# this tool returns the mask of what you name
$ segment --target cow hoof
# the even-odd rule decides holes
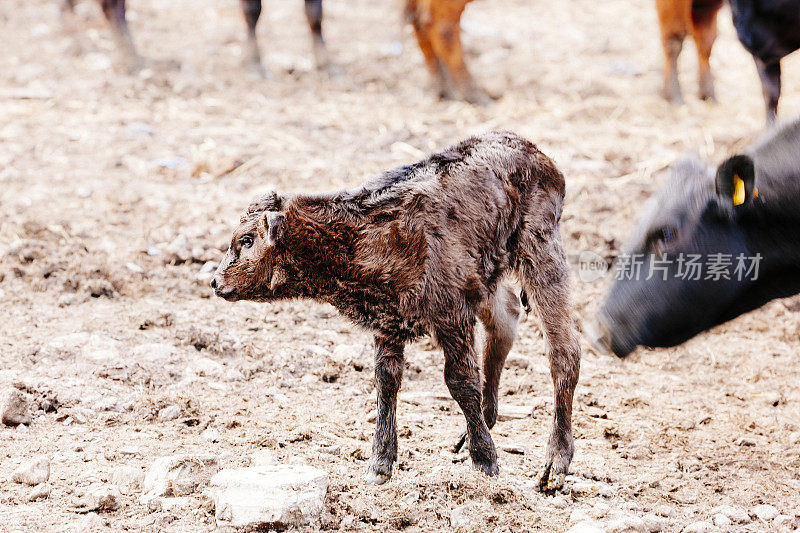
[[[373,472],[372,470],[368,470],[364,475],[364,480],[366,484],[377,485],[381,485],[387,482],[391,477],[390,475]]]
[[[474,469],[481,472],[490,477],[498,476],[499,472],[499,467],[497,461],[477,461],[473,459],[472,465]]]
[[[566,472],[558,472],[550,464],[546,465],[543,473],[538,482],[538,489],[545,494],[551,494],[563,488],[565,482]]]

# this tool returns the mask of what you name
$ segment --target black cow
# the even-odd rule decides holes
[[[766,117],[768,125],[776,121],[778,102],[781,90],[781,59],[800,48],[800,0],[730,0],[733,21],[740,41],[753,56],[761,80],[766,106]]]
[[[670,181],[649,201],[649,208],[617,263],[616,279],[599,315],[599,343],[623,358],[639,345],[658,347],[678,345],[701,332],[761,306],[767,301],[800,293],[800,122],[799,118],[777,130],[743,154],[733,156],[721,164],[715,173],[697,161],[687,160],[675,165]]]
[[[98,0],[109,23],[125,68],[130,72],[135,72],[141,67],[141,61],[137,53],[127,25],[126,16],[126,0]],[[247,50],[245,60],[247,66],[263,77],[266,73],[261,62],[261,57],[256,37],[256,26],[261,13],[262,5],[261,0],[240,0],[241,5],[248,28]],[[328,62],[328,57],[322,34],[322,0],[305,0],[305,12],[312,35],[313,49],[317,68],[324,68]],[[77,0],[63,0],[66,11],[71,12]]]

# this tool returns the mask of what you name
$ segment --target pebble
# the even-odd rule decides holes
[[[506,405],[500,404],[497,421],[504,421],[524,419],[532,416],[533,406],[522,406]]]
[[[186,374],[201,377],[207,377],[220,378],[224,374],[225,368],[222,364],[209,358],[203,357],[196,357],[188,363],[185,370]]]
[[[140,500],[144,503],[155,497],[168,496],[183,496],[192,494],[201,485],[207,483],[210,478],[219,471],[219,457],[212,455],[174,455],[162,457],[153,462],[146,472],[142,487],[144,494]]]
[[[729,518],[732,522],[741,524],[748,523],[751,521],[749,514],[744,508],[730,505],[722,505],[712,509],[711,514],[721,514]]]
[[[659,516],[670,518],[675,517],[676,513],[673,507],[672,507],[667,504],[660,504],[653,508],[652,512]]]
[[[107,524],[106,521],[94,512],[90,512],[80,519],[74,526],[73,531],[76,533],[85,533],[105,530]]]
[[[570,486],[572,493],[581,496],[589,497],[594,496],[601,496],[607,498],[613,497],[614,493],[614,489],[609,485],[602,482],[580,480],[582,481],[574,481]]]
[[[101,485],[89,489],[81,500],[81,507],[91,511],[113,511],[119,509],[121,502],[121,495],[117,488],[109,485]]]
[[[182,412],[180,407],[175,405],[170,405],[170,406],[160,409],[157,416],[158,420],[162,422],[174,420],[180,418]]]
[[[529,358],[523,355],[511,352],[507,357],[505,364],[507,368],[514,367],[522,369],[526,369],[530,366],[531,362]]]
[[[643,520],[638,517],[630,515],[623,515],[625,516],[620,516],[609,522],[607,526],[607,531],[610,533],[647,533],[648,531]]]
[[[273,451],[266,449],[262,450],[259,450],[251,454],[251,466],[266,466],[273,465],[277,464],[277,459]]]
[[[587,521],[591,521],[592,518],[586,510],[582,509],[575,509],[570,515],[568,521],[570,525],[581,522]]]
[[[215,515],[218,527],[229,527],[251,529],[267,527],[271,529],[285,529],[319,525],[319,518],[324,508],[324,501],[329,482],[328,473],[307,465],[272,465],[266,466],[222,470],[210,479],[208,493],[214,500]]]
[[[705,521],[698,521],[688,525],[683,529],[683,533],[712,533],[717,531],[713,524]]]
[[[598,525],[592,522],[584,521],[575,524],[567,530],[567,533],[605,533],[605,530],[600,528]]]
[[[139,468],[128,466],[118,466],[112,471],[111,480],[113,484],[121,489],[125,489],[126,492],[138,490],[141,488],[144,478],[144,472]]]
[[[463,505],[452,509],[450,516],[450,524],[453,529],[465,528],[469,526],[471,521],[470,518],[470,505]]]
[[[0,419],[4,425],[30,424],[32,420],[30,412],[30,400],[28,396],[15,388],[9,388],[0,393]]]
[[[29,485],[38,485],[48,481],[50,473],[50,461],[45,457],[40,457],[26,462],[21,465],[12,473],[11,477],[12,481]]]
[[[51,486],[47,483],[40,483],[31,490],[28,495],[28,501],[34,501],[47,498],[50,496],[51,490]]]
[[[735,441],[735,444],[739,446],[748,447],[752,447],[756,446],[757,442],[756,440],[750,437],[741,437]]]
[[[657,516],[653,514],[645,514],[642,518],[645,526],[645,530],[651,533],[656,533],[661,531],[667,528],[667,521],[662,517]]]
[[[774,506],[766,504],[756,506],[753,510],[753,512],[761,521],[771,521],[780,514],[778,510]]]
[[[136,346],[132,351],[133,357],[137,360],[143,360],[151,362],[155,362],[168,360],[177,353],[176,347],[167,343],[146,343]]]
[[[713,523],[718,527],[723,528],[732,525],[733,521],[725,515],[721,513],[718,513],[713,516]]]

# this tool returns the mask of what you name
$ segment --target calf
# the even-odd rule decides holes
[[[626,248],[624,264],[618,261],[617,278],[606,299],[600,315],[600,343],[623,358],[639,344],[653,347],[676,345],[707,329],[761,306],[769,300],[800,293],[800,123],[800,117],[742,154],[731,157],[718,167],[715,174],[698,161],[685,161],[675,166],[670,182],[652,198],[644,215]]]
[[[469,139],[415,164],[394,169],[371,179],[358,189],[315,195],[267,195],[249,206],[211,283],[217,295],[228,300],[271,301],[290,298],[308,298],[330,303],[354,322],[374,332],[378,417],[367,481],[381,484],[390,478],[397,455],[396,400],[403,373],[405,344],[424,333],[432,335],[444,351],[444,382],[466,417],[468,447],[474,468],[492,476],[498,473],[497,454],[489,432],[497,418],[497,390],[503,365],[514,339],[520,304],[506,277],[514,273],[538,310],[545,335],[555,393],[555,410],[540,487],[547,492],[562,487],[573,453],[571,417],[573,395],[579,373],[580,351],[570,309],[569,271],[559,232],[565,181],[553,163],[531,143],[511,133],[492,133]],[[477,319],[486,329],[482,381],[474,342]]]
[[[123,66],[130,72],[135,72],[141,67],[141,61],[137,53],[127,25],[126,16],[126,0],[99,0],[104,14],[110,24],[113,36],[122,59]],[[240,0],[248,30],[247,49],[245,57],[246,65],[259,75],[264,76],[266,72],[263,67],[256,36],[256,26],[261,13],[262,5],[261,0]],[[314,55],[317,67],[324,68],[328,62],[328,57],[322,34],[322,0],[305,0],[305,11],[308,23],[311,31]],[[70,13],[73,9],[75,0],[64,0],[65,9]]]
[[[691,35],[696,45],[699,64],[699,98],[713,100],[715,97],[714,84],[709,61],[712,47],[717,35],[717,13],[723,4],[723,0],[656,0],[656,4],[665,58],[664,67],[664,81],[663,96],[674,103],[683,103],[677,70],[677,62],[686,36]]]
[[[761,82],[766,106],[766,120],[768,125],[773,125],[776,119],[778,103],[781,91],[781,69],[780,62],[782,58],[800,48],[800,0],[730,0],[733,21],[740,41],[753,56]]]
[[[412,24],[417,40],[425,59],[426,65],[432,78],[434,89],[440,98],[459,98],[474,103],[485,102],[489,96],[475,84],[465,64],[460,34],[460,20],[465,7],[472,0],[406,0],[405,9],[407,18]]]

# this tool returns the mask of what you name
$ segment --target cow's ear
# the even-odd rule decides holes
[[[717,194],[723,202],[731,202],[734,207],[749,203],[754,197],[758,197],[758,191],[755,187],[755,169],[753,160],[748,155],[735,155],[722,163],[717,170],[716,181],[716,190]]]
[[[286,221],[284,213],[278,212],[267,212],[265,215],[265,224],[267,228],[267,242],[270,246],[274,245],[282,240],[286,231]]]

